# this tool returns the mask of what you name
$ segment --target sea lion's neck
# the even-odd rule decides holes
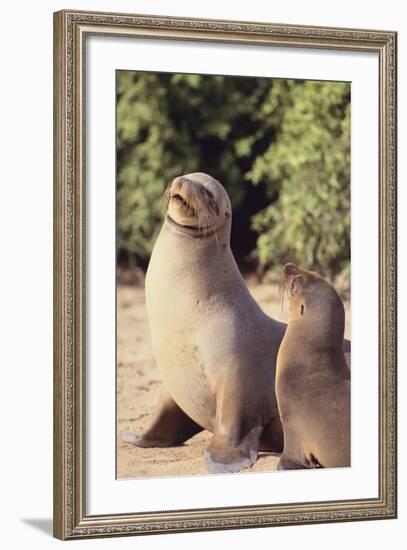
[[[164,225],[156,242],[147,272],[146,287],[159,288],[164,295],[170,294],[169,302],[174,297],[185,302],[212,297],[212,299],[217,295],[248,295],[250,300],[252,299],[236,263],[229,243],[230,227],[225,227],[215,235],[202,239],[194,238],[176,231]],[[158,284],[151,284],[154,280]]]
[[[265,314],[249,291],[236,263],[225,234],[218,234],[216,239],[210,240],[188,239],[163,229],[156,242],[147,271],[145,285],[147,309],[154,341],[156,333],[162,335],[162,331],[157,331],[157,327],[163,327],[164,333],[177,319],[177,326],[187,330],[194,330],[202,321],[215,313],[228,317],[231,313],[251,319],[253,326],[259,326],[266,330],[265,340],[276,343],[276,350],[283,337],[285,326]]]
[[[172,270],[179,264],[184,269],[188,266],[198,265],[203,269],[213,263],[217,263],[225,259],[229,261],[234,259],[230,246],[230,227],[223,227],[215,233],[211,233],[204,235],[183,233],[175,229],[168,224],[164,224],[154,248],[162,254],[166,249],[166,261]]]
[[[304,368],[315,368],[315,363],[322,357],[333,357],[344,358],[343,345],[344,327],[341,315],[336,319],[331,319],[328,321],[316,315],[309,315],[306,317],[290,321],[287,327],[282,346],[282,356],[285,366],[295,364],[301,363]],[[321,369],[325,363],[321,360]]]
[[[195,284],[204,285],[209,284],[214,290],[218,285],[225,286],[235,284],[243,281],[230,247],[230,232],[227,227],[206,238],[200,239],[181,234],[175,234],[170,231],[164,231],[160,236],[165,247],[178,252],[168,259],[168,268],[173,271],[177,271],[182,279],[188,278],[192,273]]]

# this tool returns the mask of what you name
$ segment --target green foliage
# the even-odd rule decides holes
[[[292,258],[307,267],[323,268],[333,274],[346,266],[349,259],[350,202],[349,175],[350,152],[349,85],[341,83],[304,82],[258,78],[146,73],[119,71],[117,75],[117,224],[119,252],[127,252],[142,265],[146,264],[162,221],[160,200],[167,183],[177,175],[195,171],[208,172],[224,184],[230,196],[234,210],[232,244],[235,254],[241,260],[257,246],[260,265],[265,270]]]
[[[350,117],[349,86],[344,83],[325,83],[308,81],[290,88],[291,106],[282,114],[280,127],[275,140],[263,154],[255,160],[251,173],[254,181],[265,181],[270,185],[277,185],[279,190],[278,199],[253,217],[252,227],[259,234],[258,245],[260,264],[265,267],[283,263],[289,259],[309,267],[318,269],[332,276],[349,265],[350,253]],[[270,97],[271,103],[278,92],[277,87],[273,87]]]

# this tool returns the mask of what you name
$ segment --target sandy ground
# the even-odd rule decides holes
[[[117,348],[118,357],[117,380],[117,479],[129,478],[198,475],[207,474],[203,461],[203,456],[210,442],[211,434],[205,430],[180,446],[165,449],[159,448],[142,449],[122,442],[120,434],[125,431],[143,432],[151,421],[158,400],[161,384],[161,378],[152,350],[143,287],[134,285],[118,285],[117,306],[118,337]],[[285,315],[281,308],[277,286],[249,282],[248,287],[265,312],[277,319],[285,321]],[[258,472],[275,470],[279,458],[268,453],[260,453],[258,460],[248,471]],[[349,303],[344,303],[347,314],[345,336],[350,338],[350,324]]]

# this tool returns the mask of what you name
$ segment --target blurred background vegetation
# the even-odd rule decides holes
[[[202,75],[144,73],[117,71],[117,241],[119,262],[144,270],[162,222],[160,199],[166,186],[175,176],[196,171],[208,172],[224,185],[232,201],[233,211],[231,246],[242,272],[254,271],[262,278],[274,272],[280,275],[279,266],[288,261],[293,261],[309,269],[316,269],[333,280],[340,273],[348,280],[350,260],[350,87],[349,83],[284,80],[280,79]]]

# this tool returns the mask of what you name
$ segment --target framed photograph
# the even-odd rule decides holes
[[[54,536],[63,539],[393,518],[397,517],[396,381],[396,32],[387,31],[313,27],[63,10],[54,14]]]

